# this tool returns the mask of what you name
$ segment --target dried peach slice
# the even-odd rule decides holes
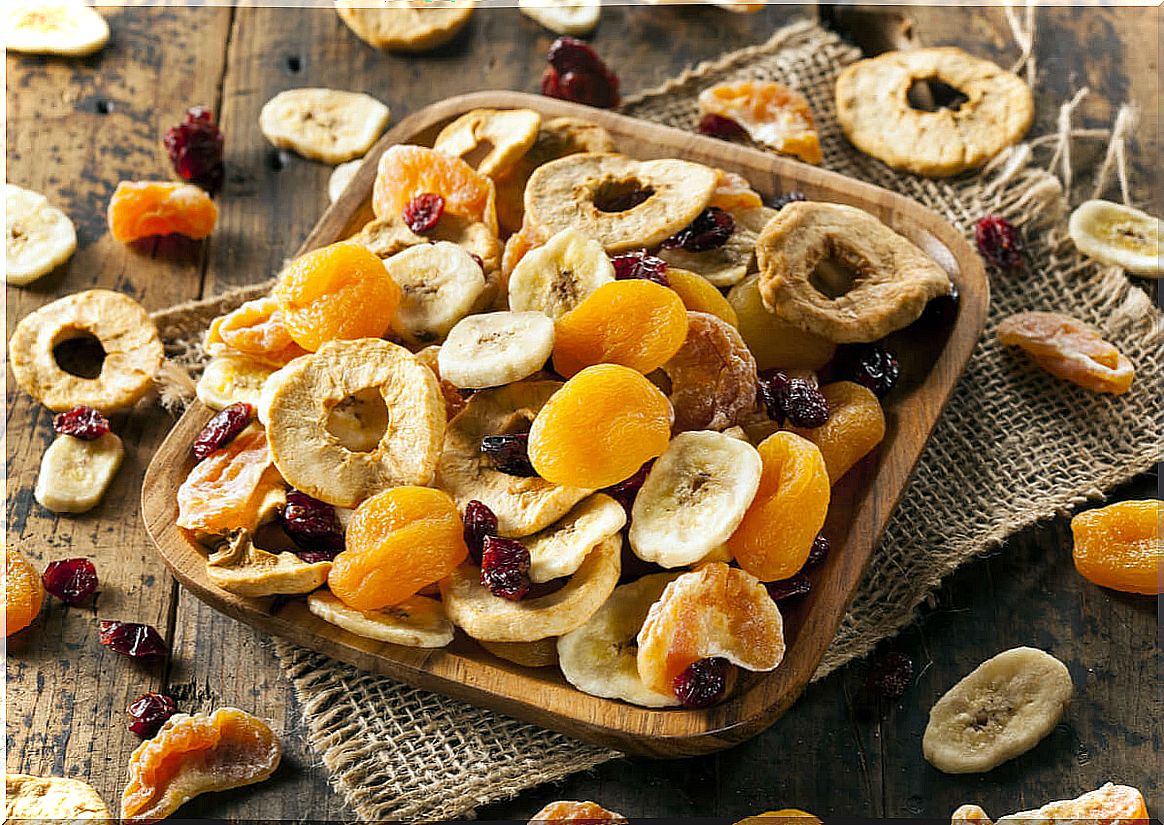
[[[196,240],[207,237],[213,229],[217,218],[217,210],[209,195],[198,186],[164,181],[122,182],[118,184],[108,207],[108,220],[111,233],[115,240],[129,242],[156,235],[180,234]]]
[[[212,321],[206,336],[205,351],[212,357],[236,354],[242,354],[255,361],[271,366],[279,367],[302,355],[307,354],[307,350],[295,343],[287,329],[278,300],[272,297],[265,297],[242,304],[236,309]]]
[[[45,592],[41,578],[26,557],[11,543],[5,543],[4,603],[6,622],[6,635],[10,636],[28,626],[40,612]]]
[[[781,153],[793,155],[808,163],[819,164],[823,158],[818,134],[811,109],[806,98],[795,90],[774,82],[750,81],[719,83],[704,90],[698,96],[699,106],[703,112],[731,119],[744,128],[752,139]]]
[[[191,799],[205,792],[226,790],[260,782],[270,776],[279,764],[282,752],[280,742],[265,722],[239,709],[224,707],[211,714],[178,714],[169,718],[155,737],[141,744],[130,757],[128,783],[122,795],[120,816],[123,820],[149,822],[165,818]]]
[[[785,649],[782,618],[778,609],[759,580],[743,570],[714,561],[681,576],[667,586],[659,600],[652,606],[637,637],[638,646],[637,661],[640,676],[647,687],[661,693],[672,693],[675,678],[694,662],[707,657],[721,657],[745,669],[756,671],[771,671],[782,661]]]
[[[285,486],[282,477],[273,465],[265,431],[257,425],[252,425],[229,443],[197,464],[180,486],[177,495],[178,511],[177,526],[200,533],[215,534],[236,528],[252,531],[258,526],[261,515],[271,511],[272,503],[284,494]]]
[[[446,211],[486,224],[495,235],[498,230],[495,205],[495,193],[493,181],[476,171],[464,161],[422,146],[406,145],[395,145],[386,150],[380,159],[373,194],[373,211],[378,218],[400,215],[405,206],[417,195],[434,193],[443,196]]]
[[[1164,504],[1157,500],[1120,502],[1078,514],[1070,521],[1074,542],[1073,558],[1077,571],[1094,584],[1127,592],[1158,596],[1164,588],[1164,538],[1162,532],[1164,521]]]
[[[1149,817],[1143,796],[1139,790],[1133,787],[1108,783],[1098,789],[1084,794],[1074,799],[1049,802],[1036,810],[1020,812],[1000,818],[995,825],[1019,825],[1033,820],[1047,822],[1081,822],[1090,825],[1132,825],[1137,822],[1147,824]]]
[[[607,810],[592,801],[555,801],[546,805],[530,819],[528,825],[537,825],[541,823],[558,822],[568,822],[591,823],[604,821],[627,822],[624,816]]]
[[[671,382],[670,399],[675,411],[675,430],[722,430],[737,424],[755,403],[757,388],[756,363],[738,331],[721,318],[702,312],[688,312],[687,336],[682,346],[662,368]]]
[[[790,431],[802,436],[818,446],[824,458],[830,482],[834,484],[860,460],[874,449],[884,438],[886,427],[884,412],[875,394],[864,386],[851,382],[843,381],[829,384],[821,388],[830,411],[828,421],[822,426],[812,429],[789,427]]]
[[[1128,391],[1135,376],[1134,366],[1116,347],[1101,337],[1097,330],[1070,316],[1051,312],[1025,312],[1010,316],[1001,323],[998,329],[999,342],[1004,345],[1021,347],[1040,366],[1052,375],[1098,393],[1122,394]]]

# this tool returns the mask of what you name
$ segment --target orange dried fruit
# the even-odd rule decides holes
[[[313,353],[327,341],[382,337],[386,333],[401,299],[401,289],[391,278],[380,259],[366,248],[350,242],[339,242],[305,254],[291,262],[280,275],[272,293],[278,302],[286,329],[295,343]]]
[[[487,225],[495,235],[498,230],[495,203],[495,188],[491,179],[477,172],[462,159],[446,155],[426,147],[410,145],[395,145],[386,150],[380,159],[373,192],[373,211],[377,218],[397,217],[411,200],[419,195],[431,193],[441,195],[446,212],[462,216]]]
[[[812,825],[812,823],[820,824],[819,818],[812,814],[802,810],[789,808],[765,812],[748,817],[734,824],[737,825],[775,825],[771,823],[761,823],[755,821],[775,818],[791,820],[787,825]]]
[[[756,447],[762,459],[762,471],[759,489],[743,519],[727,543],[727,548],[742,568],[763,581],[776,581],[790,578],[802,568],[827,516],[831,490],[825,461],[819,448],[811,442],[793,433],[782,431],[769,436]]]
[[[151,822],[166,818],[186,802],[202,793],[226,790],[256,783],[268,778],[278,766],[282,753],[280,742],[265,722],[239,709],[224,707],[210,714],[178,714],[169,718],[155,736],[139,745],[130,758],[128,783],[122,794],[120,816],[122,820]]]
[[[41,577],[25,556],[15,547],[6,542],[5,549],[4,601],[6,621],[6,636],[10,636],[30,625],[39,613],[43,602],[45,593]]]
[[[600,364],[583,369],[552,395],[533,420],[529,434],[528,453],[533,467],[543,479],[558,484],[589,489],[603,488],[627,479],[648,460],[663,454],[669,441],[672,415],[671,406],[660,390],[638,372],[620,365]]]
[[[546,805],[530,819],[528,825],[536,825],[540,823],[565,822],[592,823],[605,821],[622,822],[626,821],[622,815],[609,811],[593,802],[587,801],[555,801]]]
[[[255,361],[271,366],[281,367],[300,355],[308,354],[306,350],[293,340],[286,326],[278,300],[272,297],[264,297],[243,304],[234,310],[213,320],[207,333],[205,348],[208,355],[214,357],[233,354],[242,354]]]
[[[690,311],[707,313],[717,317],[734,327],[738,326],[738,318],[736,312],[718,289],[703,277],[693,272],[668,266],[666,275],[670,288],[678,294],[684,306]]]
[[[640,676],[646,687],[671,696],[676,677],[695,662],[707,657],[721,657],[743,668],[754,671],[768,671],[778,666],[784,655],[783,623],[779,610],[760,581],[745,571],[720,562],[711,562],[680,576],[668,585],[659,599],[650,609],[637,638],[637,663]]]
[[[1136,823],[1148,823],[1149,817],[1145,801],[1140,791],[1133,787],[1108,783],[1098,789],[1084,794],[1074,799],[1049,802],[1036,810],[1007,815],[998,820],[996,825],[1019,825],[1024,822],[1037,821],[1056,823],[1078,822],[1090,825],[1132,825]]]
[[[164,181],[122,182],[117,185],[108,208],[108,221],[111,233],[115,240],[129,242],[156,235],[180,234],[193,239],[206,238],[213,230],[217,217],[217,210],[210,196],[202,189],[194,185]]]
[[[751,186],[747,179],[738,174],[723,170],[718,170],[719,176],[708,205],[710,207],[717,207],[726,211],[733,212],[738,210],[758,208],[763,206],[762,198]]]
[[[757,372],[755,362],[738,331],[725,321],[713,315],[700,312],[688,312],[688,332],[682,347],[662,368],[671,383],[670,401],[674,407],[676,431],[701,430],[723,430],[740,422],[756,403],[757,391]]]
[[[732,288],[726,299],[737,314],[739,331],[755,358],[760,370],[773,368],[818,370],[832,359],[837,346],[824,337],[806,331],[780,318],[764,305],[759,290],[759,275],[753,275]]]
[[[835,484],[854,465],[877,446],[884,437],[886,426],[884,413],[875,394],[864,386],[851,382],[837,382],[821,387],[830,411],[828,421],[820,427],[809,429],[789,427],[790,431],[800,435],[817,445],[822,453],[831,483]]]
[[[463,536],[463,526],[452,498],[442,491],[426,487],[404,486],[386,490],[359,504],[349,523],[346,534],[346,549],[335,558],[327,581],[334,595],[350,607],[363,611],[378,610],[398,604],[451,573],[469,555]]]
[[[1116,347],[1104,339],[1096,329],[1068,315],[1050,312],[1024,312],[1010,316],[1001,323],[998,329],[999,342],[1004,345],[1021,347],[1040,366],[1052,375],[1098,393],[1122,394],[1128,391],[1135,375],[1134,366]]]
[[[200,533],[218,533],[237,528],[253,531],[265,515],[272,514],[285,489],[283,479],[273,464],[265,432],[260,426],[252,425],[223,447],[215,451],[196,465],[180,486],[177,493],[178,513],[176,525]]]
[[[688,325],[687,312],[677,292],[650,281],[637,279],[609,282],[601,286],[555,322],[555,333],[552,359],[556,372],[567,377],[573,376],[586,367],[602,363],[621,364],[643,373],[652,371],[668,361],[683,345]]]
[[[1079,573],[1094,584],[1126,592],[1158,596],[1164,588],[1164,505],[1157,499],[1121,502],[1077,514],[1070,522],[1074,540],[1073,560]]]
[[[703,112],[731,119],[744,128],[752,139],[784,154],[793,155],[808,163],[819,164],[823,158],[818,134],[811,109],[806,98],[798,92],[775,82],[751,81],[739,81],[717,84],[706,89],[699,94],[698,101]]]

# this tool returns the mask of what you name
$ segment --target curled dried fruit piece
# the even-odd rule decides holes
[[[243,530],[232,530],[207,560],[206,571],[208,579],[217,586],[236,595],[252,598],[258,598],[275,595],[308,593],[322,586],[327,580],[331,565],[328,559],[321,560],[316,556],[332,554],[304,553],[304,557],[288,551],[273,553],[255,547],[249,534]]]
[[[1079,573],[1095,584],[1127,592],[1158,596],[1164,586],[1164,541],[1160,528],[1164,521],[1164,504],[1157,500],[1120,502],[1078,514],[1070,521],[1074,540],[1073,560]]]
[[[866,387],[847,381],[841,381],[822,386],[821,392],[829,407],[828,420],[822,426],[810,429],[791,427],[792,431],[812,442],[821,450],[830,483],[834,484],[859,461],[873,450],[884,438],[886,430],[885,416],[877,397]]]
[[[126,712],[130,720],[128,727],[130,731],[141,738],[146,739],[153,737],[167,720],[177,713],[177,704],[172,697],[154,692],[146,692],[127,704]]]
[[[533,583],[540,584],[571,575],[579,568],[592,549],[601,542],[617,534],[627,522],[627,515],[622,506],[608,495],[596,494],[582,501],[568,513],[552,525],[533,535],[523,538],[520,543],[528,550],[530,560],[529,575]]]
[[[1040,366],[1052,375],[1098,393],[1122,394],[1128,391],[1135,376],[1134,366],[1114,345],[1104,339],[1095,329],[1068,315],[1051,312],[1025,312],[1010,316],[999,325],[998,338],[1003,345],[1021,347]]]
[[[701,111],[733,120],[745,129],[752,139],[781,153],[793,155],[808,163],[820,164],[822,157],[818,133],[807,99],[798,92],[775,82],[740,81],[714,85],[700,92],[698,99]]]
[[[216,357],[241,355],[275,369],[308,352],[293,340],[289,332],[278,300],[272,297],[264,297],[243,304],[234,310],[213,320],[208,330],[205,344],[206,354]]]
[[[211,714],[177,714],[168,719],[154,738],[141,744],[130,757],[128,783],[122,794],[120,814],[122,819],[133,821],[155,821],[167,817],[189,800],[203,793],[240,787],[264,780],[273,773],[281,758],[281,744],[265,722],[241,710],[229,707],[220,709]]]
[[[5,628],[6,636],[10,636],[30,625],[39,613],[43,602],[45,591],[41,578],[26,557],[10,542],[5,542],[5,567],[3,596],[5,612]]]
[[[176,524],[180,527],[202,533],[219,533],[234,527],[253,531],[265,515],[273,514],[275,505],[283,500],[284,484],[278,470],[273,467],[265,431],[253,425],[221,449],[199,462],[181,484],[177,493],[178,513]]]
[[[192,445],[192,453],[197,460],[202,460],[228,444],[249,425],[253,415],[253,408],[248,404],[240,402],[231,405],[216,413],[199,433]]]
[[[1035,810],[1016,813],[1000,818],[995,825],[1018,825],[1032,820],[1046,822],[1084,822],[1090,825],[1132,825],[1149,822],[1148,812],[1143,796],[1139,790],[1129,786],[1107,783],[1099,789],[1086,793],[1075,799],[1050,802]]]
[[[164,181],[122,182],[118,185],[109,203],[108,220],[111,234],[116,241],[129,242],[152,236],[178,234],[197,240],[207,237],[213,229],[217,218],[217,209],[207,192],[197,186]]]
[[[711,314],[700,312],[687,312],[687,336],[678,351],[661,367],[671,381],[670,400],[675,410],[675,431],[698,430],[723,430],[738,423],[745,412],[754,406],[757,389],[756,363],[739,332],[727,322]]]
[[[325,589],[310,593],[307,602],[310,613],[357,636],[409,647],[426,648],[440,648],[449,644],[455,635],[453,625],[447,618],[440,602],[435,599],[419,595],[413,596],[396,605],[372,611],[360,611],[346,605]]]
[[[528,825],[537,825],[541,823],[558,822],[569,822],[590,823],[606,821],[625,822],[625,818],[620,814],[614,813],[603,808],[594,802],[562,801],[556,801],[548,804],[544,807],[530,819]]]
[[[496,179],[506,175],[536,142],[542,118],[537,112],[527,109],[500,110],[496,109],[474,109],[454,120],[439,133],[433,145],[435,151],[458,158],[480,157],[473,165],[480,174]]]
[[[74,558],[52,562],[46,567],[41,579],[47,592],[64,602],[71,605],[81,604],[97,590],[98,580],[95,567],[90,560],[83,558]]]
[[[755,359],[759,369],[819,369],[832,359],[837,346],[824,337],[808,332],[781,318],[766,307],[759,292],[759,275],[751,275],[730,289],[727,300],[737,316],[739,332]]]

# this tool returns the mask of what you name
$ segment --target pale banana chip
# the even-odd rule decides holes
[[[323,88],[299,88],[281,92],[273,97],[261,109],[259,123],[263,135],[276,147],[289,149],[305,157],[331,164],[343,163],[364,156],[389,122],[389,108],[367,94]]]
[[[274,372],[273,368],[245,358],[232,356],[222,356],[213,359],[207,364],[196,386],[196,394],[199,401],[215,410],[220,410],[235,403],[246,403],[257,409],[259,405],[262,389],[267,378]]]
[[[5,821],[15,823],[24,820],[38,820],[43,822],[68,823],[78,820],[98,819],[112,821],[113,817],[105,804],[93,787],[79,780],[56,777],[39,777],[23,774],[5,774]]]
[[[73,224],[64,212],[51,205],[43,195],[11,184],[6,184],[6,260],[5,279],[10,284],[25,285],[34,281],[68,261],[76,248],[76,232]]]
[[[255,547],[249,534],[244,530],[236,530],[226,537],[215,552],[208,558],[206,571],[209,579],[217,586],[236,595],[253,598],[277,595],[310,593],[324,584],[333,564],[329,561],[308,563],[289,551],[273,553]]]
[[[518,6],[521,12],[549,30],[558,34],[576,36],[588,34],[596,28],[600,20],[601,3],[596,0],[518,0]]]
[[[328,622],[359,636],[398,645],[420,648],[439,648],[448,645],[454,638],[454,626],[448,619],[440,602],[435,599],[419,595],[413,596],[400,604],[374,611],[360,611],[346,605],[328,590],[319,590],[308,596],[308,606],[311,613]]]
[[[532,583],[542,583],[574,574],[593,548],[603,541],[618,534],[627,521],[625,509],[611,497],[603,494],[595,494],[581,502],[554,524],[535,534],[520,540],[529,552],[531,561],[529,573]]]
[[[328,192],[329,202],[333,203],[338,200],[351,182],[363,161],[362,157],[338,164],[333,170],[328,180]]]
[[[373,6],[366,0],[334,0],[338,15],[358,37],[376,48],[407,53],[416,53],[435,49],[451,40],[469,20],[475,6],[475,0],[381,0]]]
[[[110,29],[104,18],[87,2],[80,0],[51,0],[45,3],[38,0],[8,0],[5,11],[4,44],[8,51],[78,57],[90,55],[104,47],[110,37]]]
[[[553,236],[543,245],[527,253],[515,267],[509,277],[508,291],[510,309],[517,311],[540,311],[555,320],[574,308],[585,298],[601,286],[615,279],[613,266],[600,244],[591,238],[572,228],[565,228]]]
[[[59,435],[44,453],[34,490],[34,497],[41,505],[54,512],[80,513],[88,511],[97,505],[108,488],[122,463],[124,452],[121,440],[116,434],[109,432],[94,440],[87,441],[67,435]]]

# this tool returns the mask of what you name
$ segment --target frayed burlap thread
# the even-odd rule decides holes
[[[935,431],[816,678],[867,652],[915,618],[917,609],[949,573],[968,560],[998,547],[1013,532],[1094,499],[1162,459],[1161,315],[1150,299],[1119,271],[1089,262],[1076,253],[1063,228],[1067,204],[1061,181],[1048,167],[1061,167],[1074,135],[1068,114],[1061,132],[1014,147],[978,175],[938,181],[897,173],[850,147],[836,122],[832,85],[839,70],[860,56],[857,51],[813,23],[803,22],[778,31],[766,44],[737,51],[686,72],[657,88],[625,100],[625,113],[690,131],[698,121],[697,92],[714,83],[734,79],[776,80],[804,92],[818,118],[826,168],[908,195],[931,208],[969,235],[975,220],[988,213],[1000,213],[1026,229],[1031,263],[1027,274],[992,277],[993,299],[986,332]],[[469,817],[477,807],[615,758],[617,754],[335,662],[280,641],[277,654],[306,712],[311,740],[351,808],[364,819],[411,821]],[[1097,396],[1053,379],[1017,353],[999,347],[994,333],[1000,320],[1013,312],[1032,309],[1061,310],[1093,323],[1133,361],[1139,374],[1131,392],[1123,397]],[[197,370],[201,362],[200,335],[212,317],[264,291],[266,284],[156,315],[173,362]],[[1055,146],[1053,164],[1037,163],[1039,153]],[[1124,147],[1116,146],[1110,156],[1122,160]]]

